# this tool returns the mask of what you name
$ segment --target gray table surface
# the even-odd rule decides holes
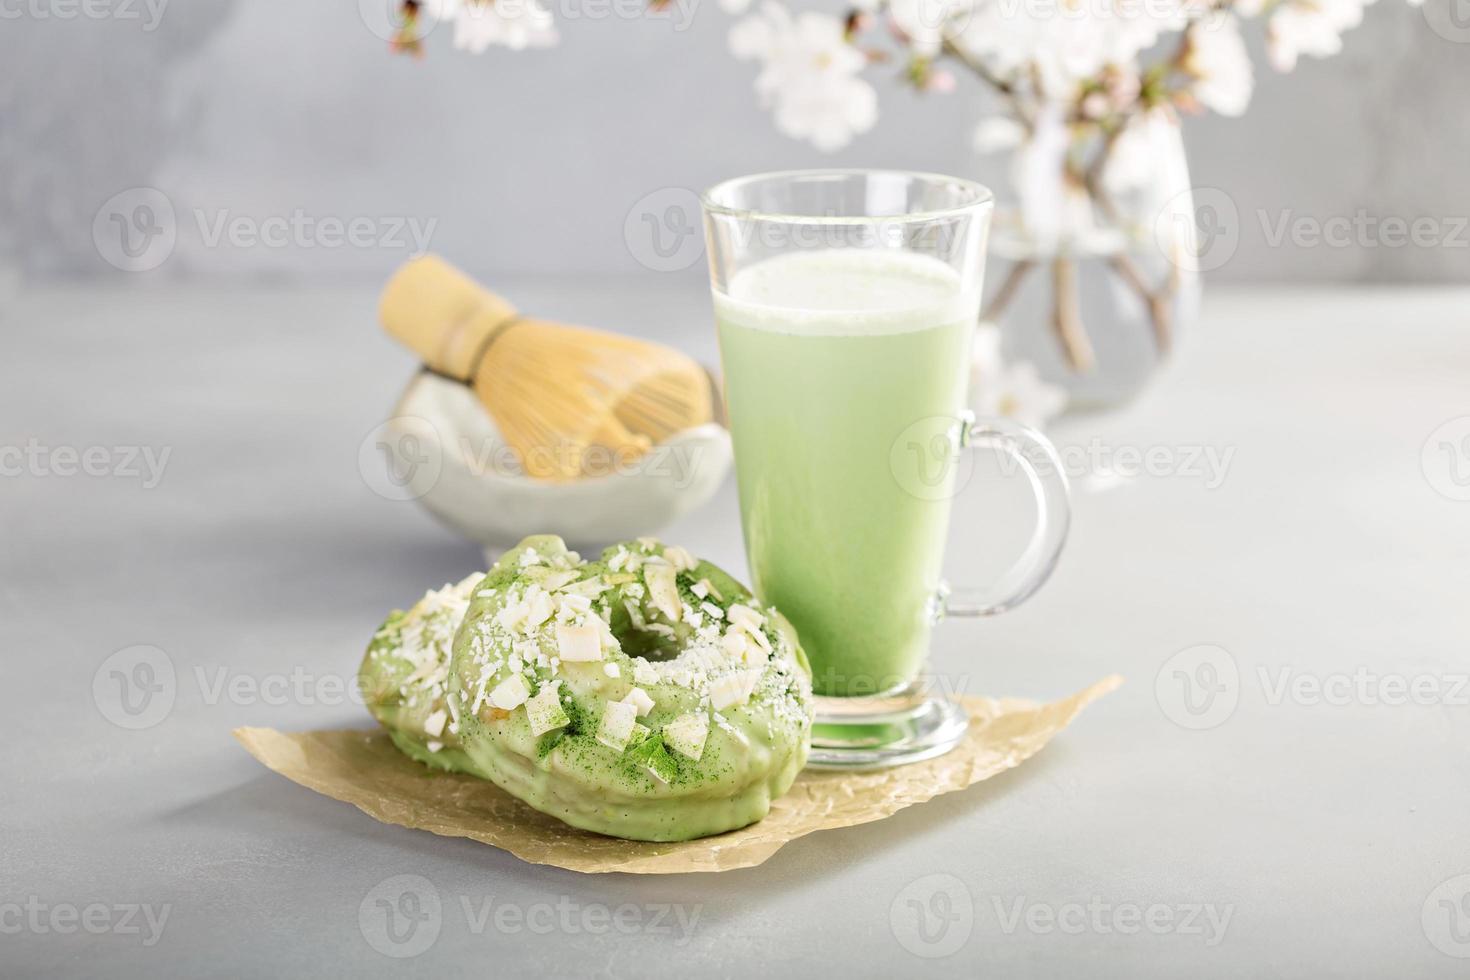
[[[888,976],[1463,976],[1470,965],[1470,646],[1470,441],[1470,292],[1215,292],[1175,366],[1133,407],[1057,426],[1062,444],[1114,453],[1164,447],[1153,472],[1127,479],[1097,468],[1079,478],[1073,539],[1052,584],[1014,614],[941,630],[935,668],[975,692],[1053,699],[1116,670],[1129,679],[1034,760],[999,778],[866,826],[802,838],[756,869],[687,877],[588,876],[526,864],[488,846],[387,826],[261,769],[229,737],[237,724],[297,729],[361,723],[364,713],[338,691],[384,611],[479,566],[479,554],[415,508],[374,495],[357,472],[357,449],[412,370],[411,359],[374,331],[372,289],[313,291],[59,288],[27,291],[0,319],[0,445],[44,448],[44,460],[0,481],[0,603],[6,676],[0,767],[0,975],[323,975]],[[706,301],[698,289],[527,280],[510,289],[527,308],[673,339],[711,357]],[[176,670],[172,708],[141,731],[113,724],[105,660],[137,644],[160,648]],[[959,505],[982,529],[954,551],[979,570],[1026,521],[1015,487],[984,480]],[[733,487],[664,536],[743,571]],[[107,476],[69,475],[65,448],[105,447]],[[157,484],[129,466],[120,446],[169,454]],[[1190,460],[1229,458],[1221,479]]]

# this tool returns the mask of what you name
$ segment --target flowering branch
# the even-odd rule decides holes
[[[1280,71],[1291,71],[1301,56],[1324,58],[1340,52],[1342,33],[1360,23],[1367,0],[1121,0],[858,0],[846,17],[789,9],[782,0],[719,0],[724,10],[739,17],[729,32],[729,49],[736,59],[758,63],[755,91],[782,133],[835,152],[876,124],[878,93],[863,75],[872,66],[904,58],[903,81],[921,92],[946,93],[955,87],[953,65],[999,95],[1007,115],[985,121],[976,134],[977,150],[1011,152],[1020,223],[1033,257],[1014,263],[986,310],[987,319],[1001,315],[1030,273],[1047,259],[1053,284],[1053,327],[1069,363],[1078,371],[1096,363],[1078,302],[1077,256],[1098,254],[1146,308],[1160,355],[1172,344],[1172,313],[1181,278],[1177,260],[1156,285],[1126,246],[1140,230],[1122,205],[1151,175],[1122,180],[1120,158],[1131,157],[1135,170],[1157,152],[1148,145],[1139,150],[1140,133],[1159,120],[1209,111],[1231,116],[1243,114],[1253,93],[1253,68],[1239,26],[1247,20],[1264,21],[1269,62]],[[424,38],[434,21],[453,21],[454,46],[479,53],[494,45],[517,49],[554,45],[559,38],[547,0],[402,0],[400,25],[389,45],[395,51],[421,56]],[[647,0],[649,9],[662,9],[669,0]],[[1164,55],[1144,63],[1162,45]]]
[[[1063,156],[1061,180],[1081,190],[1098,211],[1117,228],[1127,224],[1103,180],[1120,138],[1135,118],[1169,105],[1199,112],[1199,103],[1189,92],[1198,75],[1191,73],[1190,57],[1195,48],[1193,28],[1182,32],[1170,55],[1134,76],[1112,64],[1105,65],[1096,77],[1080,81],[1064,117],[1074,151]],[[1002,77],[952,37],[943,39],[941,54],[962,66],[1005,100],[1011,117],[1020,124],[1023,141],[1035,137],[1036,104],[1047,102],[1046,87],[1034,63],[1024,75],[1030,86]],[[1060,256],[1052,262],[1053,328],[1070,368],[1080,373],[1091,371],[1097,360],[1082,319],[1075,263]],[[1148,316],[1159,355],[1167,354],[1172,344],[1172,303],[1181,279],[1175,266],[1158,287],[1150,286],[1137,262],[1122,248],[1109,257],[1109,266],[1138,297]],[[1015,262],[984,314],[991,321],[1008,306],[1034,262]],[[1215,0],[1212,13],[1222,17],[1231,0]]]

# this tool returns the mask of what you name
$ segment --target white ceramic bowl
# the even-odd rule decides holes
[[[426,433],[437,442],[438,475],[418,491],[417,499],[440,521],[484,547],[492,557],[531,533],[557,533],[575,548],[588,550],[657,531],[711,499],[730,469],[733,455],[729,433],[716,421],[678,434],[635,462],[619,465],[608,459],[605,474],[567,483],[546,483],[521,475],[512,452],[504,445],[491,418],[468,386],[424,371],[409,383],[390,420],[388,444],[402,466],[414,465],[401,455],[405,446],[420,445]]]

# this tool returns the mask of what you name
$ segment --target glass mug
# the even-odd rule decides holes
[[[979,616],[1002,612],[1027,598],[1048,578],[1066,538],[1069,513],[1066,479],[1052,444],[1030,429],[1001,420],[975,421],[966,411],[972,337],[978,317],[992,196],[984,187],[965,180],[921,173],[843,170],[784,172],[737,178],[706,191],[703,207],[728,416],[733,439],[744,538],[754,591],[790,619],[811,662],[818,705],[811,762],[828,766],[875,767],[930,758],[962,740],[969,720],[958,702],[926,693],[923,675],[932,626],[945,615]],[[1013,457],[1037,497],[1037,524],[1022,559],[988,590],[952,591],[940,578],[960,455],[981,446],[996,448]]]

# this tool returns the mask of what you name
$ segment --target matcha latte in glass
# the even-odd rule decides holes
[[[1039,434],[1003,420],[974,420],[965,409],[972,338],[978,314],[992,195],[978,184],[938,175],[884,171],[782,172],[735,179],[712,188],[703,199],[715,310],[746,547],[754,590],[793,622],[810,662],[819,703],[811,759],[818,766],[876,767],[934,757],[958,744],[968,723],[958,702],[930,694],[924,677],[932,627],[946,615],[980,616],[1004,611],[1031,595],[1048,577],[1066,537],[1068,513],[1066,479],[1053,447]],[[940,577],[954,496],[967,453],[982,446],[1006,453],[1037,495],[1037,525],[1025,553],[1000,582],[986,589],[951,589]]]

